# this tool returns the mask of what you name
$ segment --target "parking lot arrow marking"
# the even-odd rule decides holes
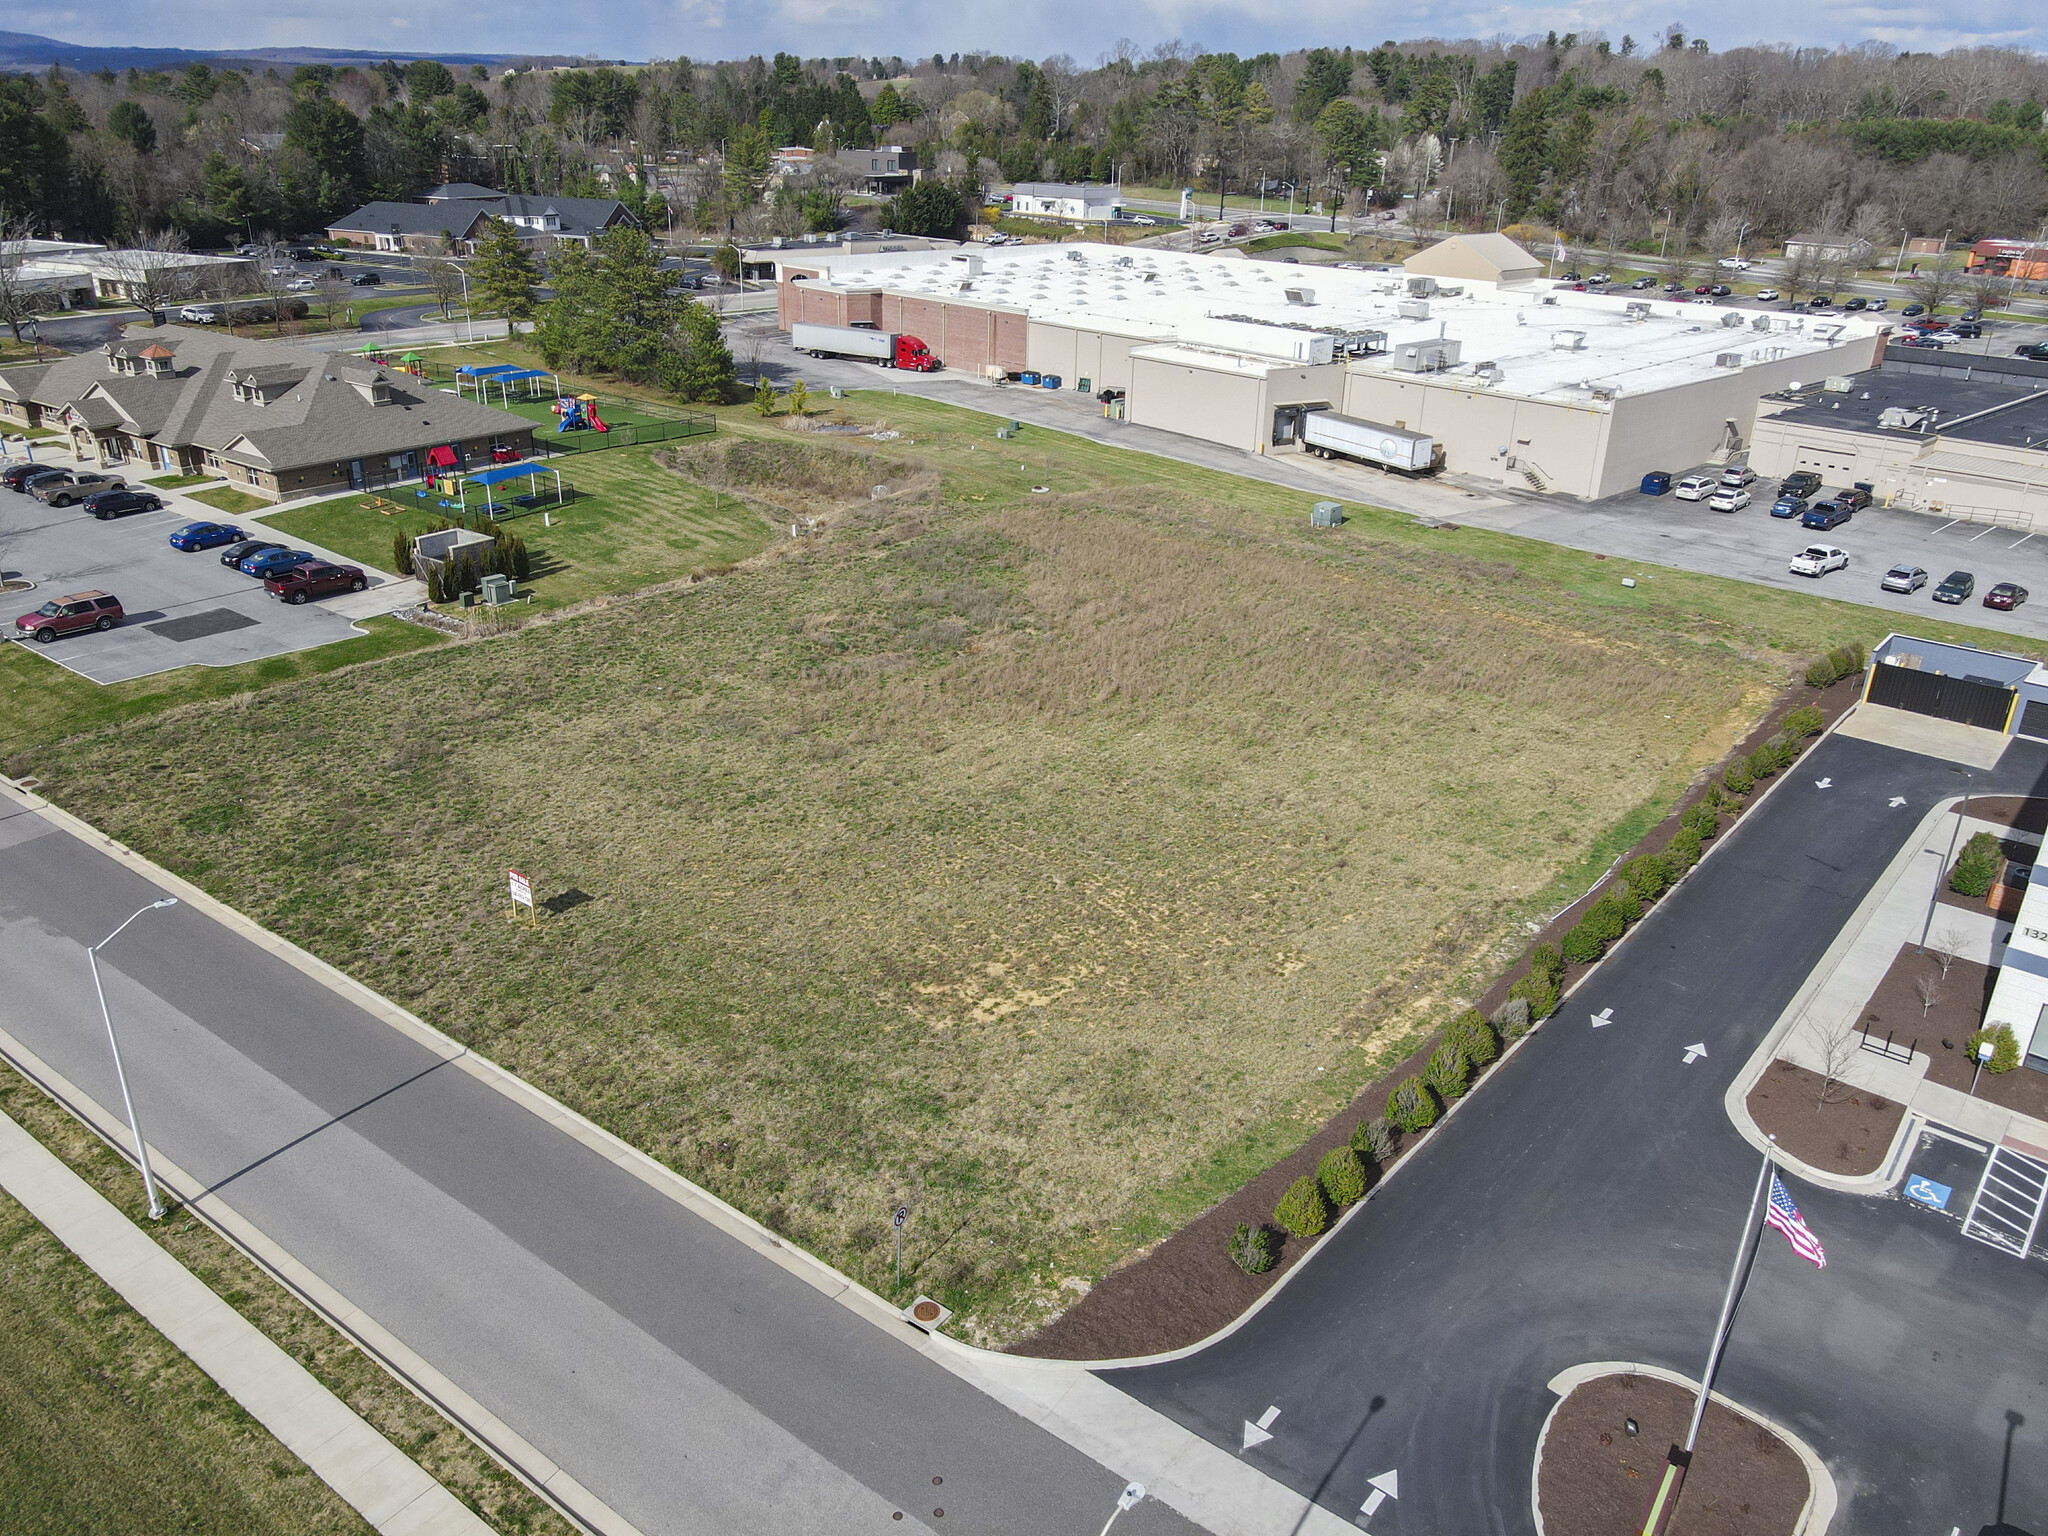
[[[1371,1491],[1362,1506],[1358,1523],[1363,1527],[1388,1497],[1398,1500],[1398,1469],[1392,1469],[1369,1480],[1368,1485]]]
[[[1695,1043],[1687,1048],[1683,1060],[1683,1064],[1689,1065],[1708,1054],[1704,1043]]]
[[[1243,1452],[1274,1438],[1270,1428],[1280,1415],[1281,1409],[1276,1406],[1269,1406],[1256,1422],[1245,1420],[1243,1426]]]
[[[1815,781],[1816,788],[1824,790],[1832,786],[1832,781],[1831,777],[1824,777]]]
[[[1898,808],[1907,805],[1907,799],[1903,796],[1895,796],[1890,798],[1889,805],[1893,808]]]
[[[1613,1021],[1613,1010],[1611,1006],[1606,1007],[1599,1013],[1590,1015],[1592,1027],[1597,1028],[1604,1027]]]

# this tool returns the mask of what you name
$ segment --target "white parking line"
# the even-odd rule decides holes
[[[1937,534],[1957,525],[1964,521],[1961,519],[1953,519],[1932,530],[1932,534]]]
[[[2008,547],[2012,549],[2016,549],[2036,535],[2030,532]]]
[[[1978,534],[1971,537],[1970,542],[1974,542],[1984,537],[1993,532],[1999,531],[1996,524],[1985,527],[1983,531]]]

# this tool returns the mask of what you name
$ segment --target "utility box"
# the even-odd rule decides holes
[[[494,573],[482,577],[480,584],[480,593],[484,602],[493,606],[501,605],[512,600],[516,594],[516,583],[508,576]]]
[[[1342,504],[1331,501],[1317,501],[1311,510],[1311,526],[1318,528],[1332,528],[1341,526],[1344,520]]]

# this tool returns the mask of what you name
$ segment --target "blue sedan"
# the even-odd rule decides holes
[[[173,548],[188,552],[206,549],[245,540],[251,536],[234,526],[208,522],[195,522],[183,526],[168,537]]]
[[[1779,497],[1772,506],[1770,514],[1774,518],[1787,519],[1804,518],[1809,509],[1809,502],[1801,497]]]
[[[260,552],[242,560],[238,567],[243,573],[259,579],[265,579],[314,560],[315,556],[308,551],[277,548]]]

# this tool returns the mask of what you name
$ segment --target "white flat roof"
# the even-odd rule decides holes
[[[1427,318],[1403,317],[1397,307],[1409,299],[1407,274],[1228,260],[1202,254],[1073,242],[976,250],[982,271],[971,276],[945,254],[893,253],[883,261],[857,255],[824,255],[803,261],[834,287],[873,288],[1025,312],[1033,321],[1118,334],[1177,338],[1187,320],[1224,318],[1334,333],[1384,332],[1389,346],[1443,336],[1461,343],[1461,363],[1451,371],[1402,377],[1429,383],[1580,403],[1596,403],[1588,385],[1623,396],[1681,386],[1721,372],[1717,357],[1737,353],[1745,363],[1820,353],[1851,339],[1876,336],[1880,323],[1849,317],[1821,319],[1781,312],[1763,315],[1768,331],[1753,328],[1760,312],[1618,294],[1604,295],[1555,290],[1548,285],[1442,280],[1463,293],[1430,298]],[[1352,362],[1354,370],[1395,371],[1383,354]],[[1583,332],[1583,346],[1567,351],[1552,340],[1562,331]],[[1491,362],[1503,376],[1491,385],[1475,375],[1474,366]]]

